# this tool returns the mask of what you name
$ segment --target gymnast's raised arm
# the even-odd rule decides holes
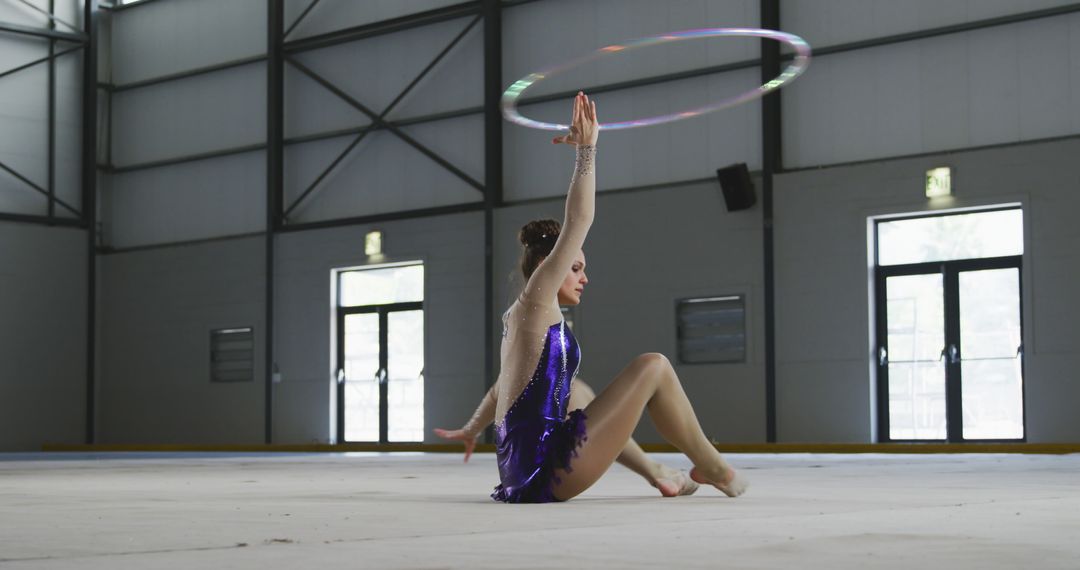
[[[569,135],[555,138],[552,142],[574,145],[577,150],[576,164],[567,196],[564,221],[561,231],[551,252],[539,265],[526,284],[522,297],[540,303],[550,303],[555,300],[561,284],[582,247],[594,217],[595,205],[595,173],[594,169],[595,149],[599,131],[595,105],[587,96],[579,92],[575,99],[571,131]]]

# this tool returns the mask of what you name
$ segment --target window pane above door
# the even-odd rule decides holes
[[[966,259],[1019,255],[1023,254],[1023,214],[1021,209],[1016,209],[904,219],[878,222],[878,264],[883,266]]]
[[[347,307],[423,301],[424,268],[422,264],[364,269],[341,272],[340,277],[340,292],[341,306]]]

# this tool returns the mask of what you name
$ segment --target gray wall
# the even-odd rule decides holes
[[[100,443],[262,443],[263,382],[210,383],[210,331],[218,328],[255,327],[255,379],[263,378],[264,311],[264,250],[261,238],[250,238],[100,256],[99,339],[100,367],[98,417]]]
[[[776,199],[779,436],[785,441],[872,441],[873,433],[866,253],[866,216],[927,209],[920,193],[923,167],[945,161],[955,166],[961,206],[1007,199],[1025,204],[1029,247],[1025,264],[1028,424],[1030,441],[1080,440],[1080,424],[1066,409],[1077,394],[1075,336],[1069,329],[1079,305],[1067,297],[1076,261],[1074,141],[1039,142],[1078,135],[1080,16],[1074,14],[816,57],[807,74],[782,92],[785,167],[804,169],[779,176]],[[207,160],[197,155],[265,142],[265,62],[257,62],[193,76],[101,96],[103,172],[100,199],[105,245],[118,251],[101,259],[100,424],[102,441],[256,442],[262,439],[262,385],[210,386],[205,376],[208,328],[248,322],[262,333],[263,245],[258,233],[265,230],[265,153],[257,148]],[[717,167],[737,162],[761,167],[760,104],[752,103],[698,119],[604,136],[600,160],[601,191],[655,184],[655,190],[601,194],[597,220],[587,245],[592,283],[577,316],[586,378],[601,387],[637,352],[674,350],[674,298],[737,291],[748,295],[751,337],[747,364],[678,367],[710,436],[722,441],[764,440],[761,210],[728,215],[713,184],[679,184],[711,177]],[[478,213],[384,223],[390,259],[423,258],[428,265],[427,428],[461,422],[482,394],[483,229]],[[285,379],[275,387],[275,441],[326,441],[330,438],[329,269],[368,263],[358,251],[366,225],[278,235],[276,360]],[[265,54],[265,1],[189,0],[140,4],[104,14],[100,79],[119,86]],[[503,10],[503,83],[605,44],[675,29],[758,24],[758,1],[544,0]],[[390,133],[372,132],[289,217],[293,224],[474,202],[481,193]],[[782,1],[782,26],[819,48],[1067,4],[1065,0]],[[471,19],[460,19],[298,54],[297,58],[378,113]],[[559,217],[571,159],[542,133],[504,124],[506,208],[496,212],[497,314],[506,307],[517,250],[514,234],[523,221],[541,216]],[[287,64],[285,192],[290,204],[356,135],[340,132],[368,124],[365,116]],[[5,224],[4,263],[4,290],[34,291],[51,306],[85,290],[80,232]],[[759,40],[723,39],[663,46],[622,54],[548,80],[527,95],[598,85],[756,58]],[[39,182],[47,178],[41,68],[0,79],[0,158]],[[482,35],[477,25],[387,118],[399,121],[481,106]],[[608,92],[597,96],[604,121],[675,112],[755,86],[760,70],[748,69]],[[484,176],[482,117],[474,114],[405,127],[408,134],[477,180]],[[76,88],[80,72],[74,54],[58,61],[57,193],[79,207]],[[288,38],[292,40],[446,5],[450,0],[360,3],[322,1]],[[5,294],[3,334],[22,339],[24,330],[53,331],[67,316],[37,315],[21,297]],[[45,199],[0,172],[0,212],[43,214]],[[82,360],[71,357],[72,374],[53,373],[46,392],[55,400],[82,402]],[[0,71],[41,55],[44,42],[0,35]],[[15,3],[0,4],[0,20],[44,28],[45,20]],[[82,437],[75,429],[55,436],[34,426],[16,446]],[[522,106],[529,117],[565,120],[563,103]],[[73,349],[86,343],[80,327],[58,333]],[[286,1],[286,26],[309,4],[306,0]],[[78,425],[82,405],[72,405],[59,424]],[[78,21],[73,2],[58,2],[66,20]],[[1014,143],[1029,145],[959,153],[972,147]],[[647,423],[638,433],[644,442],[658,439]],[[5,377],[0,390],[27,389]],[[64,289],[44,289],[61,273]],[[544,41],[557,28],[565,41]]]
[[[84,438],[86,379],[86,237],[83,231],[0,222],[0,382],[0,450],[38,450],[43,442],[80,443]]]
[[[102,256],[102,370],[100,410],[101,442],[112,443],[262,443],[264,414],[264,239],[244,238]],[[481,213],[378,224],[385,236],[384,257],[371,260],[363,254],[364,235],[372,227],[359,226],[279,235],[275,279],[275,358],[282,380],[274,386],[274,443],[332,442],[334,435],[331,410],[335,410],[331,326],[334,316],[330,295],[332,269],[420,259],[425,263],[426,368],[425,373],[425,426],[428,439],[431,428],[461,424],[484,392],[483,367],[483,271]],[[212,384],[209,379],[209,333],[213,328],[255,326],[255,382]]]
[[[1074,283],[1080,276],[1080,233],[1073,217],[1080,205],[1080,139],[991,149],[789,173],[776,178],[776,272],[779,436],[782,441],[870,442],[874,437],[874,378],[871,368],[871,333],[868,254],[868,216],[1020,202],[1024,209],[1025,239],[1023,297],[1027,439],[1035,443],[1080,441],[1080,423],[1073,404],[1080,399],[1080,334],[1074,325],[1080,317]],[[953,166],[954,199],[930,202],[922,196],[925,170],[942,165]]]

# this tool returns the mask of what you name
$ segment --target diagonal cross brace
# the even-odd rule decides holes
[[[373,121],[374,125],[390,131],[415,148],[478,190],[484,191],[483,185],[402,131],[393,124],[381,119],[371,110],[298,61],[286,55],[286,60],[298,69],[322,85],[352,106],[366,115]]]
[[[286,60],[296,68],[310,77],[350,105],[368,116],[374,122],[369,128],[379,127],[388,130],[432,160],[483,193],[485,186],[414,139],[395,125],[381,118],[370,109],[292,57],[286,56]]]
[[[456,46],[482,18],[478,16],[469,23],[393,100],[368,127],[364,128],[354,139],[305,190],[283,214],[286,218],[318,185],[367,135],[374,130],[374,126],[380,122],[385,123],[385,118],[424,77]]]
[[[14,177],[23,182],[35,190],[49,198],[51,202],[59,204],[75,215],[80,216],[80,212],[59,198],[52,195],[46,190],[2,162],[0,162],[0,170],[4,170]]]
[[[4,71],[0,72],[0,78],[13,74],[41,63],[47,62],[51,59],[55,59],[66,54],[83,48],[80,46],[76,46],[58,52],[51,56],[47,56],[18,66]]]
[[[297,27],[319,2],[321,0],[312,0],[309,4],[293,23],[289,27],[282,36],[283,40]]]

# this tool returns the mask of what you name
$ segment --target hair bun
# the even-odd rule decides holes
[[[519,233],[519,240],[522,245],[543,255],[549,254],[555,243],[561,231],[561,225],[558,221],[550,219],[543,220],[535,220],[528,223],[522,227]]]

